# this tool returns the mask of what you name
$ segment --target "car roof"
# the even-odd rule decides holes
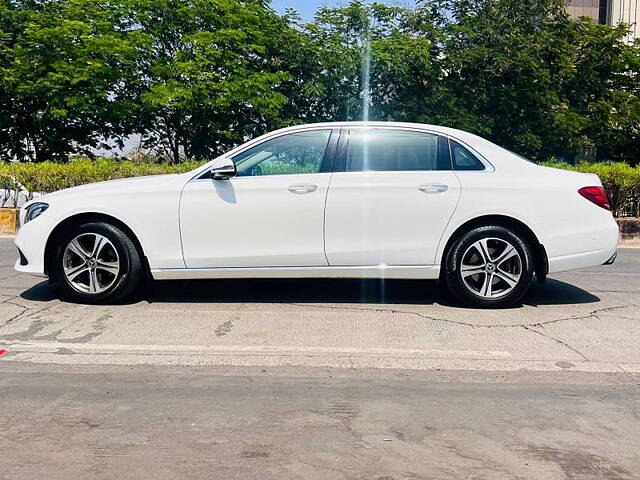
[[[529,164],[527,160],[520,157],[492,142],[478,135],[462,130],[438,125],[407,122],[375,121],[342,121],[340,122],[332,122],[301,124],[281,129],[270,134],[276,134],[308,128],[359,128],[363,127],[378,128],[383,128],[387,127],[413,129],[427,131],[448,136],[459,141],[483,158],[486,162],[494,168],[497,162],[503,167],[516,168],[522,168],[523,164]]]
[[[295,125],[281,129],[270,133],[277,133],[297,130],[307,128],[360,128],[364,127],[377,128],[383,128],[388,127],[427,130],[436,133],[447,135],[461,140],[466,143],[472,143],[483,142],[492,143],[487,140],[477,135],[461,130],[453,128],[431,124],[416,123],[408,122],[374,121],[344,121],[340,122],[331,122],[304,124]]]
[[[447,127],[429,124],[406,122],[378,121],[338,121],[336,122],[328,122],[304,124],[295,125],[281,129],[280,131],[284,131],[305,128],[315,127],[320,128],[324,127],[337,128],[360,127],[374,127],[372,128],[389,127],[416,128],[436,131],[440,131],[443,133],[453,132],[460,133],[466,133],[466,132]]]

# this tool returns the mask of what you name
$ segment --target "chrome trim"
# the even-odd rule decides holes
[[[495,172],[495,168],[492,163],[476,150],[464,141],[448,133],[442,132],[428,126],[422,127],[420,125],[412,126],[408,126],[393,124],[386,126],[383,124],[373,124],[370,126],[361,124],[357,124],[345,127],[352,130],[357,129],[392,129],[434,134],[454,140],[462,145],[473,153],[481,162],[485,166],[485,170],[467,171],[455,170],[451,169],[457,173],[491,173]]]
[[[447,191],[448,189],[448,185],[442,184],[438,184],[435,183],[431,184],[427,184],[418,186],[418,190],[419,190],[424,193],[442,193]]]
[[[319,130],[333,130],[339,128],[331,124],[317,124],[313,125],[302,125],[298,127],[291,127],[274,131],[253,139],[243,144],[238,146],[207,163],[198,169],[196,174],[189,181],[202,180],[209,180],[207,179],[197,178],[209,170],[213,162],[226,158],[232,158],[260,144],[278,137],[294,133],[298,133],[306,131]],[[320,173],[331,173],[329,172],[317,172]]]
[[[485,165],[485,170],[469,171],[454,171],[458,174],[483,174],[495,172],[495,167],[491,162],[474,148],[464,141],[454,135],[439,130],[438,127],[418,124],[412,125],[405,125],[396,123],[374,122],[367,124],[360,122],[329,122],[307,125],[303,125],[291,127],[274,131],[248,141],[248,142],[238,146],[214,159],[195,170],[189,181],[210,180],[198,178],[209,169],[213,162],[220,159],[233,157],[259,144],[277,137],[293,133],[316,130],[365,129],[395,129],[421,132],[434,134],[454,140],[470,150]],[[329,172],[319,172],[322,173],[331,173]]]
[[[200,268],[152,269],[151,271],[153,278],[158,280],[183,279],[249,278],[373,278],[402,279],[438,279],[440,272],[440,265],[393,266],[383,265],[375,265],[371,266],[322,266],[300,267],[234,267]]]
[[[296,184],[288,187],[288,191],[295,194],[302,194],[315,192],[318,188],[318,186],[314,184]]]

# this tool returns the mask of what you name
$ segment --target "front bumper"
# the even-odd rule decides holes
[[[21,226],[15,238],[15,244],[21,254],[15,264],[15,270],[19,272],[46,278],[45,269],[45,251],[47,242],[53,226],[45,214]]]
[[[602,264],[605,265],[612,265],[615,261],[617,258],[618,252],[616,251],[607,261]]]

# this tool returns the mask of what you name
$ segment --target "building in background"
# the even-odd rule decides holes
[[[627,38],[630,43],[635,39],[640,37],[640,0],[567,0],[567,10],[572,17],[577,18],[584,16],[590,17],[599,24],[616,25],[623,23],[629,25],[631,30]]]

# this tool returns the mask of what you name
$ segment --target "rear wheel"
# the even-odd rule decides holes
[[[81,225],[71,230],[62,238],[61,246],[53,266],[53,278],[63,298],[86,303],[100,303],[117,301],[126,298],[139,284],[142,277],[142,265],[139,253],[131,239],[120,229],[110,224],[99,222],[94,222]]]
[[[444,268],[444,279],[451,293],[466,305],[493,308],[507,307],[520,301],[526,293],[531,283],[534,266],[532,250],[524,238],[517,233],[501,226],[484,226],[472,230],[460,236],[451,247],[446,258]]]

